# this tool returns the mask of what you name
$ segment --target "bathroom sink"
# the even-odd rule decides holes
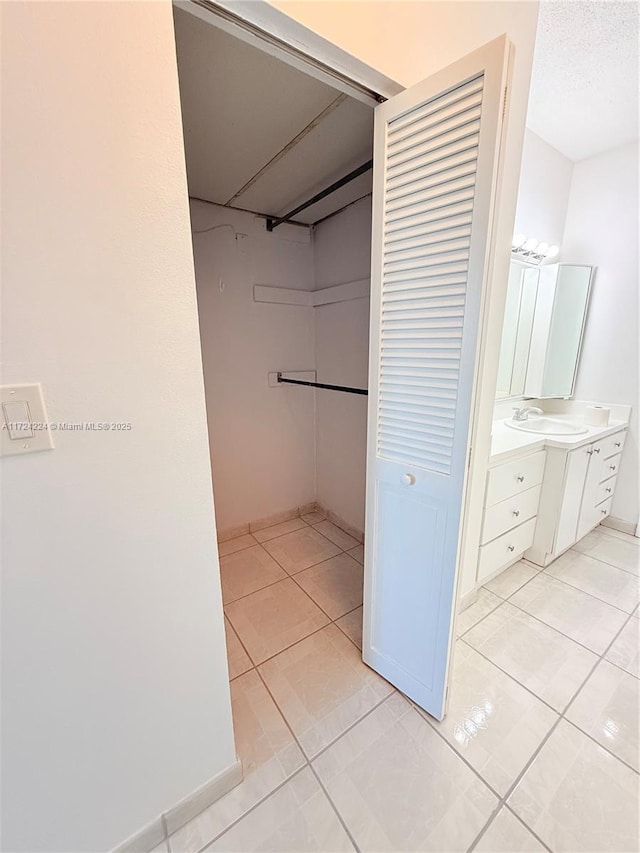
[[[579,425],[549,417],[543,416],[529,416],[526,420],[520,421],[515,421],[511,418],[505,420],[505,424],[510,428],[526,432],[550,435],[577,435],[586,433],[588,430],[586,426]]]

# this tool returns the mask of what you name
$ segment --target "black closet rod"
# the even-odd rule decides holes
[[[344,386],[298,380],[283,378],[281,373],[277,372],[277,379],[278,383],[282,383],[298,385],[325,389],[360,395],[368,395],[368,390]]]
[[[275,227],[288,221],[298,213],[316,203],[334,192],[353,180],[371,169],[373,165],[373,160],[370,160],[365,163],[334,183],[288,213],[281,217],[275,218],[267,218],[267,230],[271,232]]]

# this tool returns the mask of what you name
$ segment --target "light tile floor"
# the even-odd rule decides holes
[[[600,527],[545,571],[523,560],[482,589],[477,601],[459,616],[448,716],[440,723],[415,706],[361,662],[363,548],[316,513],[305,516],[249,535],[224,543],[221,561],[236,746],[244,771],[244,782],[171,836],[168,853],[228,851],[408,851],[506,853],[533,851],[634,853],[639,850],[638,701],[640,691],[639,540]]]

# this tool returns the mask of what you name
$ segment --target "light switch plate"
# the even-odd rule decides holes
[[[18,455],[52,449],[54,448],[40,383],[0,386],[0,456]]]

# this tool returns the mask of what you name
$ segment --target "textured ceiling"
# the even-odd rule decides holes
[[[331,87],[228,34],[184,10],[173,7],[189,192],[192,197],[268,215],[282,215],[372,158],[373,108],[343,94]],[[297,222],[313,223],[371,191],[371,171],[294,217]]]
[[[614,0],[568,0],[541,0],[527,125],[538,135],[573,161],[581,160],[638,138],[638,102],[639,5],[635,2],[618,2]]]

